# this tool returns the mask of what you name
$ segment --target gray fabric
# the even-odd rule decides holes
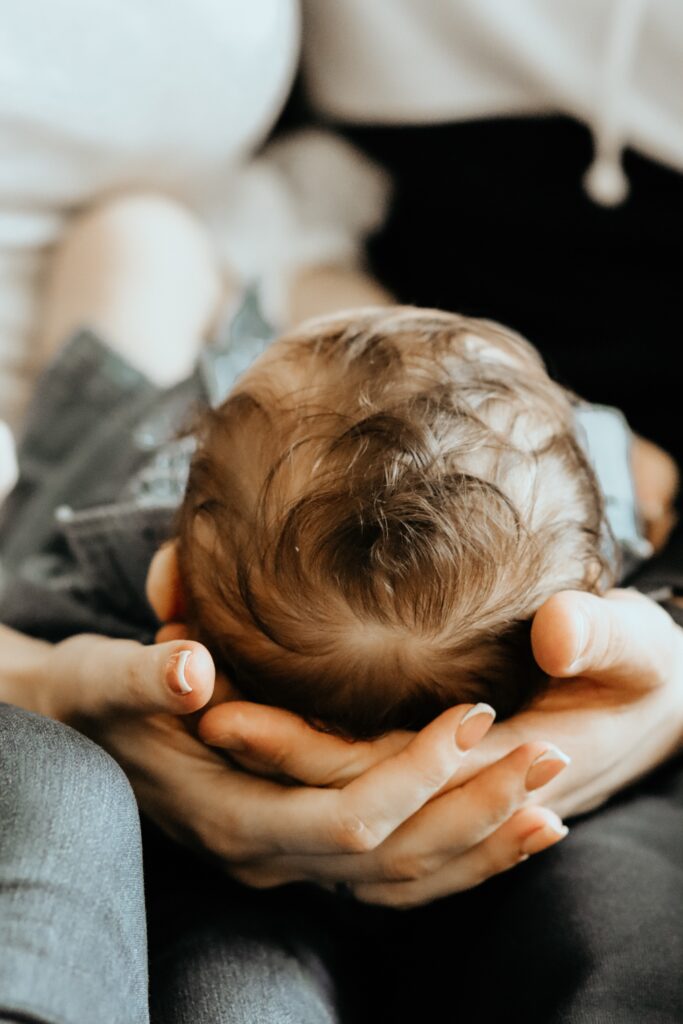
[[[90,631],[151,642],[157,623],[143,593],[147,568],[157,547],[171,535],[174,515],[182,496],[194,444],[190,429],[199,409],[222,401],[238,377],[270,342],[274,333],[260,313],[256,288],[250,288],[220,334],[202,353],[193,376],[174,388],[161,392],[91,332],[84,329],[69,340],[39,381],[19,448],[20,481],[0,510],[0,621],[32,635],[55,641],[77,632]]]
[[[145,1024],[148,1020],[146,933],[143,896],[140,828],[136,802],[128,782],[118,765],[99,747],[68,727],[7,705],[0,705],[0,1012],[6,1020],[24,1019],[61,1024]]]
[[[147,950],[140,824],[135,798],[121,769],[103,750],[66,725],[0,703],[0,1020],[48,1024],[149,1024]],[[298,921],[290,905],[281,913],[257,907],[259,897],[202,864],[157,834],[148,844],[149,910],[154,926],[152,946],[152,1019],[155,1024],[337,1024],[340,1020],[334,986],[318,947],[324,946],[324,929],[319,922]]]

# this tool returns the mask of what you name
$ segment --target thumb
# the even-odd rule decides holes
[[[203,707],[211,697],[214,688],[215,670],[211,656],[205,647],[199,643],[184,639],[146,646],[132,641],[111,639],[94,636],[76,636],[53,648],[52,676],[62,695],[65,717],[81,715],[95,717],[118,713],[147,714],[164,711],[176,714],[187,714]]]
[[[565,591],[551,597],[537,612],[532,625],[531,636],[533,653],[540,667],[552,676],[564,678],[582,675],[598,681],[639,686],[656,685],[671,669],[673,648],[676,640],[674,623],[665,611],[650,599],[632,590],[611,590],[603,597],[583,592]]]

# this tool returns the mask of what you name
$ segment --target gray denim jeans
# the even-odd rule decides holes
[[[0,705],[0,1019],[72,1024],[98,1021],[109,1024],[145,1024],[148,1020],[146,932],[143,891],[140,825],[135,798],[123,771],[101,748],[68,727],[8,705]]]
[[[67,726],[11,706],[0,704],[0,1020],[46,1024],[149,1024],[148,957],[140,822],[135,798],[123,771],[101,748]],[[155,852],[148,856],[150,914],[156,923],[152,953],[152,1020],[158,1024],[337,1024],[334,989],[317,952],[312,930],[291,920],[291,912],[270,915],[250,903],[249,893],[216,873],[207,887],[206,868],[156,835],[149,841]],[[183,892],[183,878],[200,877]]]

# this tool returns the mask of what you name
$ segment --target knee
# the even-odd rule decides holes
[[[191,371],[198,351],[220,305],[223,285],[208,235],[193,213],[171,197],[149,193],[130,193],[113,196],[74,218],[53,258],[46,289],[39,334],[45,355],[55,350],[73,330],[86,325],[100,333],[115,351],[157,384],[164,387],[178,382]]]
[[[163,256],[164,261],[174,260],[199,261],[210,270],[212,264],[208,236],[201,223],[188,207],[169,196],[151,192],[131,192],[115,195],[86,210],[75,218],[64,237],[61,248],[63,253],[86,252],[99,256],[103,254],[112,262],[124,257],[136,264],[151,253]]]
[[[0,705],[0,820],[12,823],[13,828],[3,830],[3,838],[10,842],[12,833],[21,836],[23,841],[44,829],[48,821],[55,842],[77,836],[80,847],[88,846],[88,835],[99,845],[103,833],[111,836],[113,844],[120,835],[127,843],[139,828],[137,804],[125,774],[113,759],[101,748],[68,726],[9,705]]]

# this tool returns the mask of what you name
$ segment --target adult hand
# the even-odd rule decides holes
[[[657,604],[632,591],[611,591],[604,599],[572,591],[552,597],[537,613],[532,632],[533,650],[540,665],[554,677],[547,692],[531,709],[495,726],[444,788],[444,792],[392,836],[393,860],[412,867],[413,880],[396,883],[388,869],[384,882],[376,881],[373,888],[356,887],[357,896],[383,902],[419,903],[462,887],[459,872],[464,854],[453,848],[451,859],[444,863],[443,854],[454,825],[454,797],[478,778],[491,779],[492,766],[522,742],[537,742],[540,737],[550,737],[573,757],[573,765],[543,791],[542,800],[566,816],[595,807],[678,750],[683,736],[683,633]],[[411,734],[397,732],[371,743],[351,743],[315,730],[287,712],[240,703],[215,706],[200,720],[200,734],[209,742],[223,746],[253,766],[291,776],[312,785],[340,785],[405,747]],[[486,814],[486,801],[469,812]],[[496,794],[483,788],[489,803]]]
[[[214,685],[214,666],[202,645],[180,638],[147,648],[132,642],[80,635],[53,647],[8,632],[9,650],[16,654],[23,644],[36,655],[29,669],[24,657],[24,674],[23,705],[78,726],[108,749],[125,768],[144,809],[173,837],[215,854],[233,875],[253,885],[268,886],[294,880],[315,880],[327,885],[355,882],[362,898],[372,898],[374,887],[389,877],[408,878],[420,870],[416,852],[400,838],[401,828],[419,812],[429,814],[430,800],[452,780],[490,727],[494,717],[486,705],[452,707],[397,751],[338,788],[285,785],[245,773],[197,739],[179,718],[159,711],[191,711],[206,704]],[[450,888],[466,888],[560,839],[564,831],[556,816],[538,807],[525,808],[527,794],[565,766],[546,742],[526,744],[452,793],[453,824],[440,857],[444,862],[456,849],[469,852],[459,860],[457,880],[451,879]],[[407,905],[401,881],[394,902]],[[222,701],[232,696],[223,680]]]
[[[468,705],[447,710],[395,755],[385,758],[338,789],[287,785],[242,771],[193,736],[176,718],[160,715],[122,722],[120,718],[105,722],[97,737],[125,768],[144,810],[172,837],[216,855],[232,875],[252,886],[267,887],[297,880],[316,881],[331,887],[340,882],[356,884],[359,897],[372,899],[372,884],[392,876],[403,878],[419,870],[415,854],[392,840],[418,812],[426,813],[434,796],[454,777],[493,719],[480,707],[472,716]],[[527,743],[453,793],[453,819],[449,834],[449,849],[470,851],[460,864],[457,886],[464,889],[559,840],[565,832],[556,816],[540,807],[524,807],[529,788],[540,785],[565,764],[554,755],[544,759],[549,743]],[[395,902],[406,905],[402,892]]]
[[[552,597],[538,612],[532,628],[532,642],[537,662],[554,678],[546,694],[527,710],[499,726],[488,750],[481,752],[485,763],[509,745],[541,735],[549,735],[572,756],[572,767],[544,792],[544,801],[565,817],[591,811],[679,751],[683,741],[683,631],[658,604],[633,590],[613,590],[603,598],[571,591]]]

